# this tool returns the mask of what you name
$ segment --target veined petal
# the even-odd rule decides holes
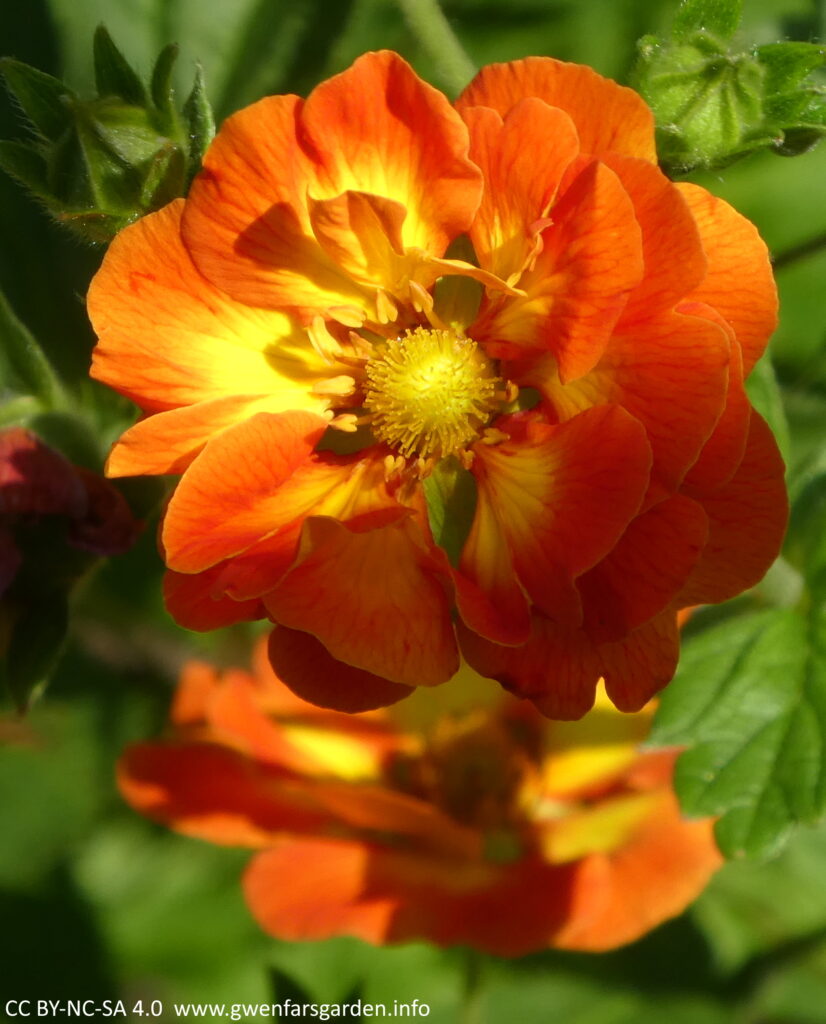
[[[724,601],[757,584],[780,551],[788,516],[788,503],[784,483],[784,464],[770,429],[760,415],[752,411],[747,445],[740,467],[726,484],[705,496],[698,496],[709,519],[709,538],[700,560],[679,598],[681,606]]]
[[[345,524],[326,517],[312,517],[305,523],[300,554],[295,564],[276,589],[264,597],[268,609],[275,622],[314,634],[336,659],[389,680],[411,686],[443,683],[457,671],[459,664],[446,590],[447,568],[425,546],[416,523],[400,508],[383,515],[377,523],[371,515]]]
[[[596,643],[619,640],[663,610],[681,590],[701,555],[708,536],[708,520],[700,504],[680,495],[664,500],[633,520],[613,550],[596,566],[577,580],[584,610],[584,629]]]
[[[142,419],[124,433],[114,445],[107,461],[106,469],[108,477],[122,476],[183,473],[209,440],[229,427],[260,412],[278,413],[285,408],[284,396],[280,394],[268,395],[233,395],[156,413]],[[322,402],[313,395],[317,411],[321,412]]]
[[[646,160],[610,155],[604,161],[614,170],[632,201],[641,232],[645,272],[643,278],[630,294],[621,319],[620,329],[628,328],[672,308],[703,280],[707,266],[700,233],[692,215],[690,206],[683,194],[655,165]]]
[[[653,114],[637,93],[603,77],[588,67],[567,63],[547,57],[531,57],[507,63],[493,64],[483,68],[461,95],[456,104],[460,112],[471,106],[487,106],[504,115],[524,98],[535,97],[566,112],[576,126],[582,152],[596,156],[608,153],[618,153],[656,163]]]
[[[460,623],[457,628],[462,654],[471,666],[483,676],[496,679],[508,690],[519,696],[532,700],[542,713],[553,719],[577,720],[593,707],[597,684],[601,675],[601,667],[596,648],[581,629],[564,627],[537,613],[533,613],[531,637],[526,644],[516,647],[505,646],[489,642]]]
[[[670,607],[619,641],[599,645],[598,651],[607,694],[618,709],[625,712],[637,712],[674,677],[679,656],[679,631],[675,609]]]
[[[202,275],[240,302],[270,309],[291,309],[308,320],[334,306],[360,306],[368,294],[329,258],[312,234],[306,198],[316,185],[315,167],[297,139],[303,102],[296,96],[275,96],[266,98],[228,117],[203,159],[203,170],[194,180],[186,204],[182,230],[184,241]]]
[[[309,97],[302,112],[300,143],[313,162],[317,183],[312,196],[327,200],[349,190],[367,192],[402,204],[408,212],[401,230],[405,247],[417,247],[441,256],[450,241],[469,227],[482,195],[480,170],[468,159],[468,132],[461,119],[440,91],[422,81],[402,58],[388,51],[362,55],[349,69],[319,85]]]
[[[654,500],[673,492],[696,459],[722,416],[727,393],[730,345],[726,331],[707,318],[668,311],[615,332],[601,359],[589,374],[563,385],[551,362],[539,362],[518,378],[539,388],[561,419],[566,420],[589,407],[613,402],[623,407],[644,425],[653,453],[652,480],[662,492],[653,494]]]
[[[311,393],[313,382],[331,376],[330,366],[313,350],[304,331],[286,314],[244,306],[217,290],[197,271],[181,241],[180,224],[184,201],[178,200],[123,230],[113,241],[88,293],[88,311],[99,338],[93,357],[92,374],[151,411],[218,399],[231,395],[259,395],[270,392],[282,398],[282,408],[322,408],[319,398]]]
[[[493,354],[512,358],[531,349],[546,349],[555,356],[563,382],[578,378],[593,368],[602,356],[631,291],[643,277],[641,234],[632,203],[616,175],[606,165],[593,161],[577,177],[550,212],[551,224],[541,232],[542,248],[534,265],[519,281],[524,297],[491,298],[469,333]]]
[[[580,151],[577,134],[569,115],[538,99],[528,98],[519,103],[503,118],[488,107],[466,108],[462,112],[471,136],[471,157],[481,169],[485,180],[485,193],[469,235],[481,266],[513,284],[538,251],[538,235],[559,188],[564,172]],[[538,144],[538,139],[553,140],[553,144]]]
[[[168,611],[179,624],[190,630],[205,632],[243,621],[252,621],[266,617],[266,611],[259,600],[232,600],[219,585],[221,565],[199,573],[185,574],[169,571],[164,575],[163,588],[164,601]]]
[[[767,343],[777,324],[777,294],[767,249],[753,224],[723,200],[714,196],[701,187],[686,182],[676,185],[688,203],[700,233],[708,264],[706,276],[687,298],[706,303],[718,311],[731,326],[743,351],[744,373],[746,377],[764,351]]]
[[[169,567],[180,572],[198,572],[240,552],[306,513],[341,478],[341,469],[310,460],[311,453],[327,426],[325,419],[307,412],[274,414],[261,413],[232,427],[211,441],[191,465],[178,486],[167,508],[161,537]]]
[[[571,624],[579,622],[579,608],[573,581],[611,550],[639,508],[649,480],[651,455],[643,426],[620,407],[604,406],[588,410],[566,422],[553,427],[532,417],[503,419],[496,425],[512,435],[510,440],[494,446],[476,444],[473,470],[478,482],[477,518],[483,505],[489,504],[509,548],[518,576],[534,603],[554,619]],[[472,572],[477,581],[485,578],[486,570],[481,565]],[[478,550],[478,560],[486,558],[485,550]]]

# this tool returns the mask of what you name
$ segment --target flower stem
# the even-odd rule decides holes
[[[410,30],[416,37],[430,58],[436,62],[444,85],[449,92],[457,94],[465,87],[477,70],[450,25],[437,0],[397,0]]]

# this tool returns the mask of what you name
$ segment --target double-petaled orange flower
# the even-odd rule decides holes
[[[672,184],[656,167],[652,115],[638,96],[584,68],[541,57],[485,68],[453,106],[394,53],[369,53],[308,97],[270,96],[226,120],[188,197],[126,229],[113,243],[88,299],[99,340],[92,373],[139,403],[146,415],[117,442],[108,465],[110,474],[182,473],[163,522],[168,607],[181,623],[197,630],[264,616],[276,623],[269,654],[280,675],[297,693],[322,705],[353,712],[392,703],[415,686],[443,683],[456,672],[460,657],[555,718],[575,718],[590,708],[600,676],[617,707],[636,711],[672,677],[678,657],[677,609],[727,599],[758,581],[778,551],[786,516],[782,463],[766,424],[751,409],[742,386],[775,325],[776,297],[765,247],[749,222],[698,186]]]
[[[671,786],[673,752],[639,753],[638,744],[648,734],[650,707],[633,716],[618,714],[603,696],[589,716],[576,723],[550,722],[528,703],[514,699],[466,668],[438,693],[422,693],[393,708],[356,716],[322,710],[295,697],[271,672],[262,646],[253,675],[234,669],[221,674],[203,662],[187,665],[173,706],[171,734],[165,742],[129,747],[119,767],[120,787],[127,800],[141,812],[190,836],[259,850],[243,877],[246,898],[262,928],[282,939],[321,939],[346,933],[377,944],[425,938],[441,945],[463,944],[508,957],[550,947],[597,951],[629,942],[686,907],[721,863],[709,820],[683,822]]]

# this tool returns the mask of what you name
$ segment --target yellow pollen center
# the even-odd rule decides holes
[[[399,338],[385,342],[366,364],[367,384],[364,405],[371,416],[371,427],[376,438],[389,444],[406,457],[441,458],[460,451],[477,438],[498,404],[496,389],[500,381],[495,377],[492,364],[472,340],[460,337],[451,331],[418,327]]]

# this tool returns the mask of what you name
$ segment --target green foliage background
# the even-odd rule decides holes
[[[260,935],[242,903],[238,879],[247,854],[199,844],[151,826],[124,807],[115,792],[112,766],[125,743],[159,732],[180,663],[193,654],[243,664],[251,635],[245,628],[205,637],[179,631],[162,610],[152,522],[134,551],[103,566],[76,597],[69,648],[47,696],[0,749],[0,1007],[8,997],[253,1002],[303,991],[316,1000],[424,1000],[433,1007],[429,1021],[563,1021],[567,1024],[723,1023],[822,1024],[826,1021],[826,827],[815,822],[823,813],[826,683],[824,619],[826,423],[826,246],[804,248],[826,231],[826,145],[792,161],[763,153],[715,174],[694,176],[756,222],[778,260],[783,320],[751,392],[781,438],[796,506],[787,557],[760,590],[725,609],[700,615],[691,628],[681,675],[668,693],[658,727],[661,741],[696,743],[680,767],[684,802],[693,813],[727,812],[719,838],[730,852],[761,853],[762,859],[731,862],[687,914],[626,949],[602,956],[545,953],[514,962],[483,960],[478,993],[467,1002],[467,956],[418,944],[380,951],[349,940],[291,946]],[[80,94],[92,92],[91,35],[100,21],[144,75],[166,42],[181,43],[179,94],[185,95],[199,59],[218,118],[268,92],[307,90],[369,48],[394,47],[433,83],[449,89],[453,79],[404,19],[404,3],[378,0],[31,0],[4,6],[0,24],[3,52],[63,78]],[[80,405],[95,415],[94,436],[71,439],[61,430],[61,448],[78,461],[94,465],[132,414],[127,406],[86,379],[92,339],[81,298],[102,254],[60,233],[10,179],[0,177],[0,285],[17,315],[41,343]],[[538,53],[584,62],[621,81],[628,77],[639,36],[664,31],[673,13],[672,0],[447,0],[443,10],[476,65]],[[824,37],[826,8],[814,0],[746,0],[743,44]],[[26,136],[13,104],[0,96],[0,138]],[[758,763],[748,757],[750,741],[772,727],[781,734]],[[753,732],[729,728],[737,716],[750,716]],[[717,767],[713,785],[706,785],[709,763]],[[816,823],[793,829],[790,817]],[[742,800],[746,775],[755,782]]]

